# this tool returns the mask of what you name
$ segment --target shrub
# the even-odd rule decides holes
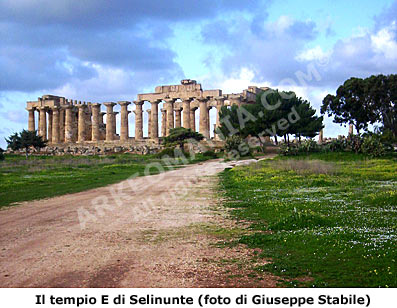
[[[361,147],[361,152],[368,155],[373,157],[377,157],[384,156],[386,153],[386,149],[382,142],[381,141],[380,137],[381,136],[373,134],[375,135],[366,136],[363,140]]]
[[[217,158],[218,157],[216,153],[212,150],[207,150],[209,151],[205,151],[202,155],[205,157]]]
[[[344,139],[336,139],[338,140],[333,140],[330,142],[324,145],[323,146],[323,150],[327,152],[341,152],[346,150],[346,140]]]
[[[320,148],[317,142],[312,139],[307,139],[309,140],[305,140],[299,144],[298,145],[298,152],[307,153],[318,152]]]
[[[361,148],[363,141],[363,137],[362,137],[359,135],[350,135],[346,140],[346,150],[356,152],[354,153],[359,153],[361,152]]]
[[[285,156],[293,156],[298,155],[298,147],[294,145],[282,144],[280,147],[280,154],[284,155]]]
[[[252,150],[249,146],[241,137],[237,135],[233,135],[226,138],[225,145],[224,147],[227,153],[226,153],[230,160],[231,159],[237,159],[241,157],[247,156],[251,156],[252,154]]]
[[[237,150],[237,152],[240,145],[243,141],[241,137],[236,135],[232,135],[234,136],[227,137],[225,143],[225,150],[229,152],[235,150]]]
[[[189,154],[183,151],[182,152],[179,148],[167,147],[169,148],[165,148],[155,155],[155,157],[159,158],[168,157],[174,158],[176,157],[180,157],[178,156],[183,155],[188,158]]]

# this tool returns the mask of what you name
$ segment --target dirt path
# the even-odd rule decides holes
[[[218,161],[211,161],[153,176],[141,177],[106,187],[45,200],[25,203],[0,212],[0,287],[221,287],[226,286],[231,287],[274,286],[276,279],[269,275],[258,276],[250,271],[253,252],[243,247],[218,248],[212,244],[241,231],[227,216],[226,210],[218,206],[214,190],[217,179],[216,174],[232,164]],[[79,220],[79,214],[91,215],[85,220]]]

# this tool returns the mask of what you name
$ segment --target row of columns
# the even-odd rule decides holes
[[[29,115],[28,130],[35,131],[35,118],[34,113],[37,108],[39,115],[39,119],[38,130],[39,134],[53,143],[68,142],[98,141],[102,139],[101,127],[103,127],[103,115],[107,114],[107,119],[105,135],[105,141],[111,141],[116,140],[116,116],[119,112],[114,112],[113,108],[116,104],[112,102],[108,102],[103,104],[106,106],[106,113],[101,112],[101,105],[98,103],[88,104],[71,104],[63,106],[28,108]],[[195,130],[196,125],[195,120],[195,112],[198,107],[191,107],[192,98],[182,100],[182,107],[174,108],[176,99],[165,99],[164,106],[161,110],[162,120],[162,136],[167,136],[172,128],[176,127],[183,127]],[[212,107],[207,106],[208,98],[198,98],[200,111],[199,132],[206,138],[210,138],[210,130],[209,111]],[[158,125],[159,107],[161,100],[151,101],[151,110],[147,110],[149,117],[149,137],[152,139],[159,139],[159,129]],[[120,113],[121,118],[120,133],[120,141],[127,141],[129,138],[129,131],[128,116],[130,112],[127,107],[132,103],[127,101],[118,102],[121,108]],[[134,111],[135,115],[135,140],[143,140],[143,100],[134,102],[136,107]],[[217,98],[217,113],[216,126],[219,126],[219,113],[222,106],[224,106],[224,98]],[[48,115],[48,135],[47,132],[47,113]]]

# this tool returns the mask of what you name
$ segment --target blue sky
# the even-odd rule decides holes
[[[27,113],[24,108],[27,100],[35,100],[44,94],[55,94],[69,98],[94,102],[134,100],[137,93],[152,92],[156,85],[177,83],[184,78],[197,79],[206,89],[221,88],[227,93],[240,91],[251,84],[293,90],[310,101],[318,110],[325,95],[334,92],[343,81],[353,76],[364,77],[374,74],[397,73],[397,0],[306,1],[286,0],[241,1],[235,0],[168,1],[150,0],[141,1],[73,0],[0,0],[0,147],[5,147],[4,137],[27,126]],[[346,133],[346,129],[326,119],[325,136],[333,136]],[[133,134],[133,117],[131,116],[131,134]]]

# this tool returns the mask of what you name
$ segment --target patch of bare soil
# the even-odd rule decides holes
[[[219,161],[210,161],[157,175],[137,178],[106,187],[50,199],[24,203],[0,212],[0,287],[274,287],[278,278],[266,273],[261,274],[252,271],[256,252],[240,245],[232,248],[219,247],[218,243],[245,232],[244,228],[227,218],[227,210],[219,206],[215,190],[217,178],[216,174],[232,164]],[[232,165],[250,163],[243,161]]]

